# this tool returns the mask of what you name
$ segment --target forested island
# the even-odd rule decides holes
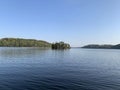
[[[66,43],[62,42],[57,43],[59,42],[57,42],[52,44],[52,49],[70,49],[70,45]]]
[[[29,39],[15,38],[4,38],[0,39],[0,47],[48,47],[54,49],[70,49],[70,45],[66,43],[62,42],[57,43],[59,42],[54,43],[50,43],[46,41],[41,40]]]
[[[95,44],[92,44],[84,46],[81,48],[85,48],[98,49],[120,49],[120,44],[114,45],[99,45]]]

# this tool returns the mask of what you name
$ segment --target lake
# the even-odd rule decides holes
[[[15,48],[11,47],[2,48],[1,46],[0,51],[0,90],[120,90],[120,50],[110,49],[87,49],[73,48],[69,50],[55,50],[40,48]]]

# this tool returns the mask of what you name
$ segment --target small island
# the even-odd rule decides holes
[[[62,42],[57,43],[59,42],[57,42],[52,44],[52,49],[70,49],[70,45],[66,43]]]

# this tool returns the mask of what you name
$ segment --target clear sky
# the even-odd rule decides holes
[[[80,46],[93,43],[96,44],[115,44],[120,43],[120,0],[0,0],[0,38],[7,37],[29,38],[36,39],[45,40],[50,42],[59,41],[64,41],[69,43],[73,46]]]

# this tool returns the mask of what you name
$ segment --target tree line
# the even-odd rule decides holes
[[[48,42],[40,40],[30,39],[15,38],[4,38],[0,39],[0,47],[49,47],[53,49],[70,49],[70,45],[66,43],[62,42],[60,42],[52,43],[52,44]]]
[[[0,39],[0,46],[3,47],[51,47],[51,44],[45,41],[40,40],[28,39],[14,38],[2,38],[4,39]]]

